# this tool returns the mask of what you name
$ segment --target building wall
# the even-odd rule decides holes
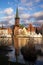
[[[29,24],[28,28],[28,32],[35,32],[35,26],[34,28],[32,24]]]
[[[15,25],[19,25],[19,18],[15,18]]]
[[[3,34],[8,34],[8,30],[6,29],[1,29],[0,31],[0,35]]]
[[[12,29],[10,28],[8,28],[8,34],[12,34]]]
[[[12,34],[12,30],[13,29],[9,28],[4,29],[6,28],[1,29],[0,27],[0,35],[3,34]]]

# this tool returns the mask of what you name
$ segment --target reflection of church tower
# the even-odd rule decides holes
[[[20,20],[18,13],[18,9],[17,7],[16,12],[15,23],[15,25],[19,25],[19,18]]]

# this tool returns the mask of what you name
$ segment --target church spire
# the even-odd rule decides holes
[[[18,8],[17,6],[16,13],[16,18],[19,18],[18,12]]]
[[[19,20],[20,20],[18,12],[18,7],[16,10],[15,22],[15,25],[19,25]]]

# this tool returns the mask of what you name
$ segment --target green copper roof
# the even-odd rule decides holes
[[[18,11],[18,7],[16,10],[16,18],[19,18]]]

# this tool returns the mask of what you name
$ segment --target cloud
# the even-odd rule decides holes
[[[24,3],[28,0],[21,0],[21,3]]]
[[[14,24],[14,17],[16,16],[12,15],[11,16],[5,16],[5,17],[2,17],[0,18],[0,24],[3,24],[7,26],[7,25],[11,25]],[[13,23],[12,22],[13,22]],[[12,23],[12,24],[11,24]]]
[[[24,10],[24,8],[22,7],[18,7],[19,10]]]
[[[1,14],[11,15],[13,13],[13,9],[10,7],[11,8],[7,8],[2,11],[0,11]]]
[[[10,6],[10,8],[7,8],[2,11],[0,11],[1,14],[4,14],[4,16],[0,17],[0,24],[9,25],[11,25],[11,22],[13,25],[14,21],[15,14],[14,16],[13,11],[13,10]],[[13,22],[13,23],[12,23],[12,22]]]
[[[32,10],[34,8],[30,7],[24,7],[20,6],[18,7],[19,13],[19,15],[27,13],[25,12],[27,11],[28,13],[28,10]]]
[[[39,7],[37,6],[38,4],[37,3],[40,2],[40,0],[31,0],[29,1],[29,0],[21,0],[21,2],[18,3],[19,6],[18,8],[19,9],[20,19],[22,19],[22,21],[26,22],[27,24],[29,20],[31,20],[31,18],[34,18],[35,20],[40,21],[40,20],[43,20],[43,12],[40,11],[40,12],[36,12],[36,13],[32,14],[33,12],[35,12],[36,6],[37,8]],[[1,19],[3,21],[4,20],[4,21],[9,21],[9,24],[12,24],[12,22],[13,20],[12,19],[14,19],[14,15],[13,15],[13,8],[10,7],[5,9],[6,10],[0,11],[0,13],[4,13],[5,14],[5,17],[3,17]],[[14,0],[15,2],[8,2],[8,4],[11,4],[12,3],[12,4],[14,3],[17,4],[16,0]],[[41,8],[43,8],[43,5],[40,6]],[[32,10],[32,11],[29,11],[29,10]],[[21,6],[19,4],[21,4]],[[28,14],[30,12],[30,14]],[[14,5],[14,6],[16,6]],[[33,9],[33,8],[35,8]],[[18,0],[17,1],[18,1]],[[20,1],[20,0],[19,0]],[[36,3],[36,4],[35,4]],[[26,6],[26,7],[25,7]],[[38,10],[38,9],[37,9]],[[31,14],[32,14],[32,15]]]
[[[24,5],[29,6],[31,7],[33,4],[33,2],[31,1],[29,2]]]
[[[15,15],[11,15],[9,16],[5,16],[0,18],[0,20],[5,21],[6,20],[10,20],[15,17],[13,16]]]
[[[0,11],[0,14],[4,13],[2,12],[4,11]]]
[[[36,3],[37,1],[37,3],[41,1],[39,0],[35,0]]]
[[[31,21],[27,19],[28,20],[25,20],[24,24],[28,24],[33,22]]]
[[[30,17],[30,14],[24,13],[22,15],[21,13],[20,19],[20,23],[23,24],[29,24],[30,20],[29,21]]]
[[[37,12],[31,15],[26,13],[22,14],[21,15],[21,23],[25,23],[26,24],[31,23],[38,24],[42,24],[43,22],[43,11],[39,11],[41,12]]]
[[[43,20],[38,20],[34,22],[33,23],[33,24],[39,26],[37,25],[41,26],[43,24]]]
[[[43,11],[39,12],[37,12],[32,15],[32,17],[36,19],[37,20],[43,20]]]
[[[43,4],[39,6],[41,7],[42,8],[43,8]]]
[[[4,11],[5,14],[9,15],[13,13],[13,9],[11,8],[6,8]]]
[[[32,10],[34,8],[29,7],[28,10]]]
[[[38,20],[39,23],[43,24],[43,20]]]
[[[33,14],[30,18],[30,19],[33,18],[36,20],[32,23],[34,24],[37,24],[42,25],[43,21],[43,11],[39,11],[41,12],[37,12]]]
[[[18,8],[19,12],[20,15],[25,13],[26,10],[27,12],[27,8],[19,6]]]
[[[25,6],[30,7],[34,4],[33,3],[31,0],[30,2],[26,2],[23,4],[21,5]]]
[[[27,19],[31,16],[29,14],[25,13],[23,14],[21,14],[20,18],[25,19]]]
[[[14,4],[13,0],[12,2],[8,2],[8,5],[13,5]]]

